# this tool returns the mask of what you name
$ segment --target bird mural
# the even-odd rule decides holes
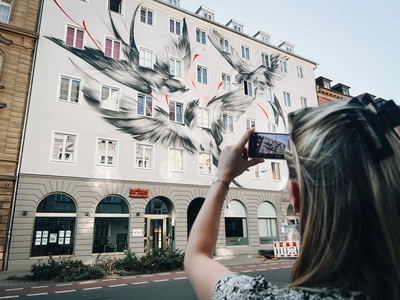
[[[85,100],[107,122],[119,130],[132,136],[135,140],[153,143],[160,143],[165,147],[173,147],[182,148],[192,155],[202,152],[208,152],[212,154],[212,163],[217,166],[224,136],[222,117],[227,111],[238,119],[255,103],[257,95],[267,87],[272,87],[274,82],[278,77],[277,56],[273,56],[271,66],[267,67],[263,65],[253,69],[247,66],[234,50],[228,55],[220,50],[221,54],[237,72],[236,79],[236,87],[229,92],[220,92],[221,82],[216,89],[216,94],[209,97],[196,93],[196,66],[195,62],[202,54],[194,53],[190,42],[188,28],[184,18],[180,37],[170,37],[163,50],[158,54],[153,67],[144,67],[140,62],[140,55],[135,33],[138,11],[142,5],[138,5],[133,13],[129,29],[128,40],[124,40],[122,30],[114,18],[123,17],[109,14],[109,25],[115,37],[121,42],[123,58],[115,59],[106,56],[87,30],[87,26],[82,26],[98,47],[85,47],[81,49],[66,45],[64,41],[55,37],[47,36],[49,40],[73,54],[70,60],[85,82],[82,89]],[[82,67],[82,60],[94,69],[111,79],[146,96],[152,104],[148,108],[148,115],[139,113],[138,100],[124,94],[120,97],[118,110],[107,109],[102,106],[102,96],[98,88],[102,83]],[[182,122],[176,122],[171,116],[171,97],[184,103]],[[170,68],[170,56],[181,58],[186,76],[176,78]],[[255,95],[244,95],[242,84],[246,79],[255,83]],[[276,123],[280,115],[283,119],[283,112],[275,95],[273,108]],[[208,124],[199,127],[199,114],[202,109],[209,112]],[[219,50],[219,34],[215,31],[209,31],[209,38],[212,44]],[[53,0],[64,14],[70,18],[68,14],[57,1]]]

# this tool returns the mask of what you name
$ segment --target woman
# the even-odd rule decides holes
[[[299,214],[301,230],[301,249],[292,271],[289,287],[281,290],[271,285],[262,277],[254,278],[233,273],[213,259],[213,252],[217,238],[224,199],[232,180],[249,167],[261,162],[261,159],[247,159],[246,144],[254,129],[249,129],[236,145],[226,147],[222,152],[217,173],[218,180],[212,184],[202,208],[192,228],[187,247],[185,259],[185,268],[189,279],[199,299],[392,299],[400,299],[400,183],[400,143],[398,135],[392,128],[400,124],[400,110],[392,101],[379,108],[365,95],[361,100],[357,98],[299,111],[289,115],[291,130],[285,155],[289,169],[289,189],[294,209]]]

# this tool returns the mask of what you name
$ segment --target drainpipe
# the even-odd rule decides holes
[[[40,0],[40,5],[38,18],[37,31],[37,38],[35,42],[34,54],[33,55],[32,60],[31,75],[29,83],[29,87],[28,91],[26,107],[24,117],[24,121],[22,130],[20,150],[17,165],[16,172],[16,176],[13,194],[9,221],[5,246],[4,258],[3,263],[3,270],[6,271],[8,270],[9,255],[13,223],[15,215],[16,198],[19,181],[19,176],[21,168],[21,164],[23,153],[23,147],[25,139],[26,129],[29,109],[32,91],[32,86],[34,75],[35,65],[37,53],[38,43],[40,35],[40,30],[44,0]]]

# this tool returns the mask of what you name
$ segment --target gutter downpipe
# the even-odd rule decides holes
[[[40,29],[42,17],[43,8],[44,4],[44,0],[41,0],[40,3],[37,28],[37,38],[35,42],[34,55],[33,53],[32,61],[31,74],[29,83],[29,87],[26,106],[22,131],[21,140],[20,150],[18,160],[16,173],[16,177],[12,199],[10,217],[8,226],[3,264],[3,271],[8,271],[8,266],[11,240],[13,223],[15,214],[16,198],[19,181],[19,177],[21,168],[21,164],[23,153],[23,149],[25,138],[27,124],[27,120],[29,115],[29,109],[32,91],[33,80],[34,76],[35,65],[37,54],[38,44],[40,36]]]

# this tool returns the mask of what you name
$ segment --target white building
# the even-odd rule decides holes
[[[185,250],[188,234],[214,176],[220,151],[227,144],[236,143],[248,126],[255,126],[257,131],[288,132],[287,113],[305,106],[317,105],[314,71],[316,63],[257,38],[270,35],[247,35],[201,14],[192,13],[179,7],[179,1],[75,0],[44,0],[28,113],[14,214],[8,266],[8,270],[27,268],[41,257],[71,255],[76,259],[92,262],[99,253],[121,252],[128,247],[139,255],[155,247]],[[268,160],[238,177],[228,193],[216,251],[217,255],[255,253],[260,249],[272,248],[272,241],[284,239],[283,225],[291,223],[290,204],[286,190],[287,169],[284,160]]]

